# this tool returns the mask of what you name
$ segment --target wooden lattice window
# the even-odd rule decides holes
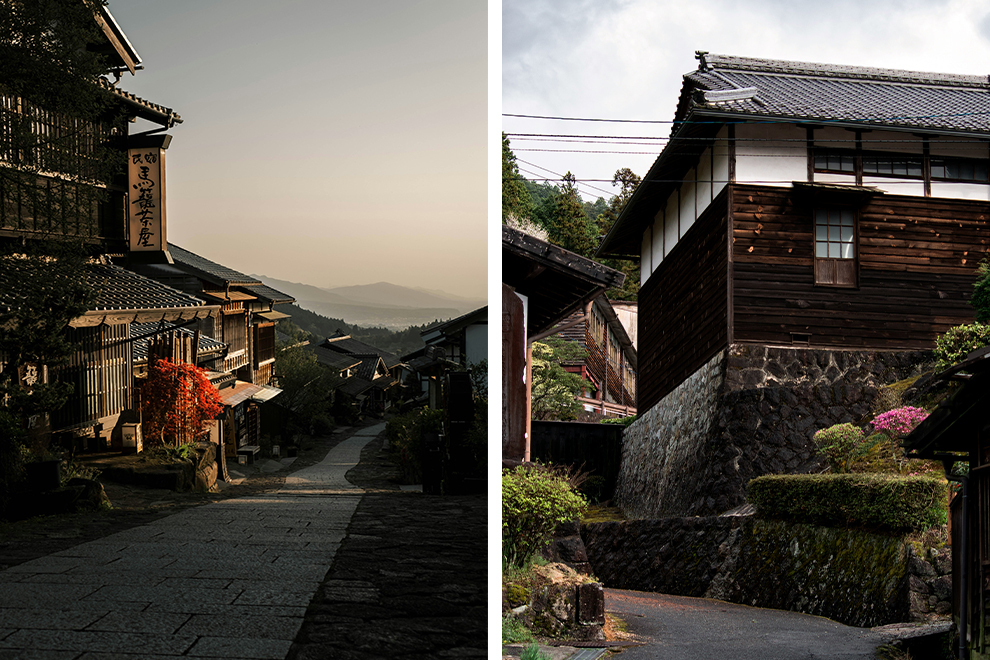
[[[855,287],[857,282],[856,214],[852,209],[839,207],[817,208],[815,214],[815,283],[821,285]]]

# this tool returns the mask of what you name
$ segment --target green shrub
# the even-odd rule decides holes
[[[391,449],[394,454],[402,472],[403,483],[420,483],[422,479],[422,471],[421,456],[423,447],[422,438],[424,432],[438,432],[442,430],[443,420],[443,410],[421,408],[396,416],[387,422],[385,432]]]
[[[551,660],[550,657],[541,651],[536,643],[532,643],[525,649],[524,649],[520,657],[520,660]]]
[[[502,642],[509,643],[528,642],[534,639],[532,634],[524,625],[520,620],[513,615],[509,614],[503,616],[502,621]]]
[[[586,499],[575,491],[564,476],[553,471],[537,467],[519,467],[513,470],[505,469],[502,474],[502,527],[503,559],[511,564],[522,566],[533,556],[543,551],[551,541],[554,530],[559,524],[580,518],[587,507]]]
[[[610,417],[601,419],[599,423],[620,425],[624,427],[628,427],[633,423],[640,417],[637,416],[628,416],[624,417],[620,417],[614,418]]]
[[[984,259],[979,265],[977,271],[978,278],[974,285],[974,290],[969,303],[975,308],[977,322],[984,323],[990,320],[990,261]]]
[[[756,506],[759,516],[815,525],[845,527],[864,527],[886,531],[926,530],[934,526],[946,523],[947,482],[943,479],[921,476],[908,476],[869,474],[825,474],[821,475],[769,475],[753,479],[748,486],[748,500]]]
[[[990,344],[990,324],[977,322],[969,325],[962,325],[951,328],[944,334],[937,338],[933,353],[936,360],[935,371],[940,372],[963,360],[971,352]]]
[[[813,437],[817,453],[825,458],[834,473],[847,473],[851,471],[857,459],[866,455],[872,446],[867,440],[861,428],[849,423],[842,423],[816,432]]]

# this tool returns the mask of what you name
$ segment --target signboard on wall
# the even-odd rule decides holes
[[[129,245],[131,251],[164,251],[167,247],[166,236],[165,154],[171,135],[146,136],[152,138],[133,142],[128,150],[128,211]]]

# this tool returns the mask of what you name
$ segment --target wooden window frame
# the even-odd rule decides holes
[[[859,229],[859,214],[858,209],[847,205],[835,204],[823,204],[815,207],[812,213],[812,251],[814,262],[814,272],[815,286],[834,288],[847,288],[854,289],[859,287],[859,258],[860,252]],[[853,253],[853,257],[819,257],[817,253],[818,243],[818,216],[821,211],[827,212],[836,211],[840,213],[847,212],[852,215],[852,224],[853,234],[851,242]],[[827,237],[826,243],[832,242]]]

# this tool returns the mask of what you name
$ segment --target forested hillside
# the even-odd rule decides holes
[[[550,242],[625,273],[626,279],[623,288],[606,290],[606,296],[612,300],[638,300],[640,274],[638,261],[614,259],[597,259],[594,255],[602,237],[609,231],[622,209],[640,182],[640,177],[627,168],[617,170],[612,183],[621,187],[620,193],[607,200],[601,196],[593,202],[584,201],[578,192],[576,178],[568,171],[559,184],[532,182],[521,175],[507,137],[503,134],[502,174],[503,196],[502,203],[503,221],[534,225],[545,232]]]
[[[388,352],[401,356],[419,349],[424,345],[419,333],[431,324],[410,327],[404,330],[392,331],[385,328],[367,328],[348,324],[341,319],[325,317],[292,304],[278,307],[280,311],[290,314],[291,318],[280,321],[278,327],[279,331],[298,339],[307,339],[314,343],[318,343],[339,329],[355,338]]]

